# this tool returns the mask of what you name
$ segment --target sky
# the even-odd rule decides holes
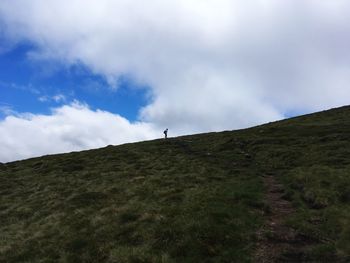
[[[210,0],[98,0],[0,0],[0,163],[49,154],[76,151],[138,141],[160,138],[164,129],[169,127],[169,136],[244,128],[297,115],[331,108],[349,104],[350,92],[350,2],[346,0]]]

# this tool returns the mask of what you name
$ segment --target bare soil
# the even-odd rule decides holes
[[[295,211],[292,205],[289,201],[284,199],[284,186],[277,182],[274,175],[264,175],[264,181],[267,190],[266,197],[266,201],[269,207],[269,211],[266,214],[267,218],[266,223],[257,233],[258,241],[257,249],[256,249],[254,261],[259,263],[284,262],[309,262],[305,253],[310,245],[312,245],[313,241],[309,240],[303,236],[299,235],[296,231],[285,224],[285,219],[289,217]]]

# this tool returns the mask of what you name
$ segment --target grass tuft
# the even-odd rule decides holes
[[[313,244],[305,256],[290,252],[282,256],[284,261],[302,258],[314,261],[350,262],[350,118],[350,107],[346,107],[238,131],[203,134],[117,146],[110,146],[95,150],[48,156],[4,164],[0,163],[0,262],[158,262],[162,263],[185,262],[251,262],[257,238],[256,233],[270,212],[270,208],[264,199],[264,187],[261,176],[272,173],[285,188],[283,197],[295,206],[296,212],[286,220],[298,233]]]

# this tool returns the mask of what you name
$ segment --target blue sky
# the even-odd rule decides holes
[[[28,54],[37,48],[34,45],[27,42],[18,44],[7,51],[0,54],[0,85],[1,93],[0,106],[11,108],[14,112],[29,112],[35,114],[49,114],[51,108],[66,104],[75,100],[86,103],[93,109],[99,109],[119,114],[131,121],[137,120],[140,108],[146,105],[151,98],[148,87],[144,86],[139,86],[126,76],[120,76],[117,83],[117,87],[111,87],[102,75],[93,74],[88,68],[81,64],[68,66],[55,61],[32,60]],[[2,113],[2,119],[6,114]]]
[[[162,137],[164,128],[169,128],[169,137],[204,132],[240,129],[293,116],[350,104],[350,15],[350,2],[346,0],[321,1],[317,0],[259,0],[255,1],[239,0],[171,0],[167,1],[151,0],[30,0],[1,0],[0,5],[0,113],[0,163],[47,154],[81,150]]]

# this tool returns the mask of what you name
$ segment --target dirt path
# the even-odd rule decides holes
[[[266,215],[267,219],[266,223],[258,233],[258,243],[255,255],[255,262],[263,263],[280,262],[307,262],[307,260],[304,253],[308,246],[310,241],[305,240],[292,229],[284,224],[284,220],[294,212],[294,210],[290,202],[284,199],[283,198],[284,190],[282,185],[278,183],[273,175],[267,175],[263,178],[267,189],[266,200],[270,208],[270,212]]]

